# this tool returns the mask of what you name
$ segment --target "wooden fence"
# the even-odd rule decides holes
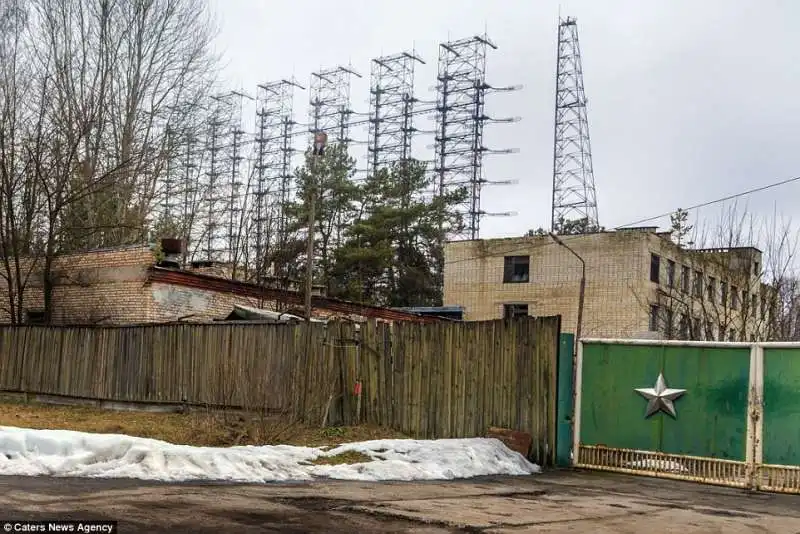
[[[489,426],[507,427],[533,434],[532,459],[549,465],[555,450],[556,381],[560,322],[558,316],[504,321],[429,324],[369,322],[358,327],[352,323],[311,324],[311,350],[307,352],[307,325],[203,324],[121,327],[0,327],[0,390],[128,402],[177,403],[238,407],[290,413],[307,423],[351,424],[361,422],[389,426],[419,438],[483,436]]]

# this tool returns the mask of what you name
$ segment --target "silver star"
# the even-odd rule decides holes
[[[647,408],[645,418],[649,417],[659,411],[662,411],[676,419],[676,413],[673,402],[682,396],[687,391],[684,389],[672,389],[668,388],[662,372],[658,377],[654,388],[638,388],[634,390],[648,400]]]

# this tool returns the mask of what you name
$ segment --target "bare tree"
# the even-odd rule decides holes
[[[687,211],[679,210],[672,216],[671,238],[676,245],[673,256],[666,261],[666,273],[658,287],[657,303],[639,299],[651,313],[657,312],[658,316],[651,319],[657,321],[665,336],[679,339],[740,341],[785,339],[782,314],[790,314],[795,307],[786,302],[796,284],[789,275],[797,257],[798,237],[792,229],[791,222],[776,216],[761,218],[735,205],[724,212],[718,221],[696,228],[689,224]]]
[[[23,36],[29,21],[28,5],[21,0],[11,0],[0,4],[0,254],[2,258],[2,271],[0,275],[5,282],[6,289],[5,302],[0,307],[8,316],[12,323],[23,321],[26,292],[33,269],[37,266],[35,261],[25,261],[41,242],[37,233],[39,197],[37,184],[30,171],[29,144],[27,125],[35,115],[35,110],[30,105],[33,72],[30,66],[28,52]]]
[[[190,132],[204,111],[197,105],[214,79],[217,61],[210,49],[215,30],[203,0],[6,0],[0,6],[0,247],[2,254],[2,278],[6,280],[8,314],[14,323],[23,319],[26,286],[32,272],[41,273],[43,303],[46,319],[52,311],[54,260],[59,253],[140,241],[149,233],[159,183],[171,163],[183,156],[183,147],[169,131]]]

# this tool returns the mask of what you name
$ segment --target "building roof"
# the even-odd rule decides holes
[[[260,286],[256,284],[232,280],[203,274],[156,266],[151,266],[148,271],[148,281],[194,288],[222,293],[228,293],[246,297],[280,301],[289,304],[302,305],[304,301],[304,296],[302,292]],[[324,296],[312,296],[312,307],[317,309],[394,321],[406,321],[428,323],[442,322],[440,318],[432,316],[424,316],[404,311],[357,303]]]

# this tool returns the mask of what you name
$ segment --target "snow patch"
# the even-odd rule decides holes
[[[455,479],[486,475],[527,475],[540,472],[540,467],[529,462],[520,454],[509,449],[500,440],[484,438],[431,440],[378,440],[347,444],[332,448],[317,448],[282,445],[274,446],[246,446],[219,448],[178,445],[156,440],[115,434],[96,434],[59,430],[35,430],[11,427],[0,427],[0,475],[115,478],[128,478],[174,482],[196,480],[209,480],[260,483],[277,481],[304,480],[321,477],[358,481]],[[324,456],[334,456],[349,451],[358,451],[374,459],[370,462],[346,465],[313,465],[311,461]]]
[[[678,462],[662,459],[647,459],[643,460],[630,462],[626,465],[630,468],[638,469],[658,471],[684,473],[688,473],[690,471],[684,466]]]

